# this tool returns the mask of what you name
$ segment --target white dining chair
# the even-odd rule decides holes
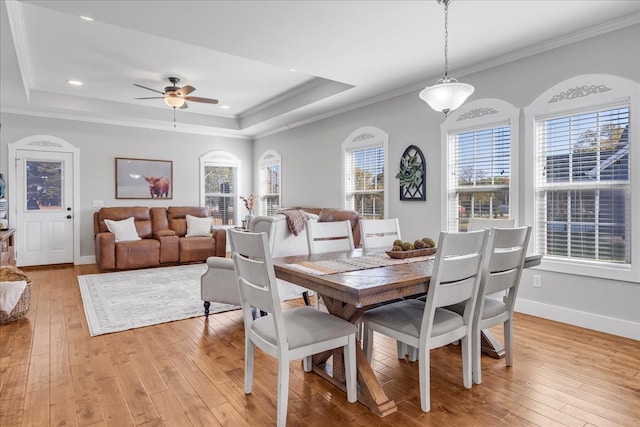
[[[495,227],[502,228],[511,228],[515,227],[516,219],[500,219],[482,218],[470,217],[469,219],[468,230],[471,231],[479,230],[485,228],[490,229]]]
[[[364,322],[364,340],[363,345],[367,358],[371,360],[373,345],[373,332],[388,336],[418,349],[420,401],[422,410],[427,413],[430,409],[430,350],[460,340],[461,344],[463,379],[464,387],[468,389],[472,387],[472,356],[470,339],[473,313],[479,285],[482,262],[488,231],[481,230],[467,233],[440,233],[432,276],[429,285],[426,302],[415,299],[407,299],[366,311],[362,318]],[[446,309],[443,307],[461,302],[466,306],[462,315]]]
[[[531,231],[530,225],[516,228],[491,228],[483,264],[481,280],[478,293],[478,299],[474,312],[472,330],[472,365],[473,383],[481,384],[481,330],[500,324],[504,324],[504,341],[506,360],[506,366],[513,366],[513,318],[514,308]],[[460,314],[465,310],[460,303],[446,308]],[[491,294],[506,291],[506,296],[500,299],[492,298]]]
[[[277,426],[286,426],[288,395],[289,371],[290,361],[302,358],[305,372],[309,372],[312,368],[311,356],[329,350],[344,347],[344,361],[346,378],[347,400],[354,403],[357,399],[356,366],[356,337],[357,328],[351,323],[330,314],[305,306],[283,311],[281,308],[276,279],[266,233],[254,233],[229,230],[230,243],[236,276],[240,294],[245,330],[245,393],[250,394],[252,390],[255,346],[279,360],[277,396]],[[252,315],[252,307],[269,314],[254,319]]]
[[[309,221],[306,226],[309,254],[332,252],[351,250],[355,248],[351,225],[349,220],[344,221],[326,222]]]
[[[394,240],[401,240],[399,221],[396,217],[389,219],[360,219],[360,230],[362,238],[362,246],[364,249],[377,248],[387,248],[391,251]]]

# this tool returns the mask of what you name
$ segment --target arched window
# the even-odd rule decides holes
[[[201,186],[200,190],[201,198],[201,205],[209,208],[210,214],[216,225],[223,225],[238,224],[238,193],[237,195],[238,184],[239,168],[240,164],[239,159],[230,153],[222,151],[212,151],[200,157],[200,166]]]
[[[632,142],[638,133],[637,124],[630,118],[638,117],[640,85],[628,79],[602,74],[589,74],[575,77],[558,84],[546,91],[525,108],[527,175],[533,178],[526,188],[527,200],[531,202],[527,208],[528,218],[534,226],[533,238],[536,251],[545,255],[543,267],[551,270],[624,280],[638,279],[640,275],[639,239],[633,239],[631,229],[640,227],[640,210],[637,203],[634,207],[631,195],[639,192],[640,182],[632,170],[640,158]]]
[[[497,99],[480,99],[468,103],[449,116],[441,126],[442,138],[446,145],[442,169],[446,174],[446,191],[442,192],[442,198],[444,229],[450,231],[466,231],[471,217],[480,218],[517,218],[517,172],[517,162],[519,109],[508,103]]]
[[[344,208],[358,211],[366,219],[383,219],[388,209],[388,202],[385,190],[388,186],[387,178],[388,162],[387,156],[388,150],[388,134],[375,127],[363,127],[352,133],[342,144],[343,156],[343,174]]]
[[[259,211],[261,215],[273,215],[280,206],[281,202],[281,156],[276,151],[268,150],[261,157],[259,161]]]

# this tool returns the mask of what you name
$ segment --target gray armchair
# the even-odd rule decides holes
[[[206,261],[208,268],[206,272],[201,276],[201,298],[204,302],[205,317],[208,317],[210,305],[211,301],[241,306],[241,301],[239,291],[236,280],[233,261],[229,258],[215,257],[209,257]]]

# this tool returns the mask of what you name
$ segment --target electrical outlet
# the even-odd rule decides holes
[[[103,207],[104,205],[103,200],[93,200],[93,207]]]
[[[534,287],[541,288],[542,286],[542,282],[541,275],[537,274],[533,274],[532,279],[532,286]]]

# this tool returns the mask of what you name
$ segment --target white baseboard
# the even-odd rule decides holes
[[[90,256],[81,256],[75,263],[76,265],[95,264],[96,262],[95,254]]]
[[[515,311],[539,317],[598,331],[636,340],[640,340],[640,323],[633,322],[629,321],[571,309],[564,307],[551,305],[529,300],[524,300],[519,298],[516,300]]]

